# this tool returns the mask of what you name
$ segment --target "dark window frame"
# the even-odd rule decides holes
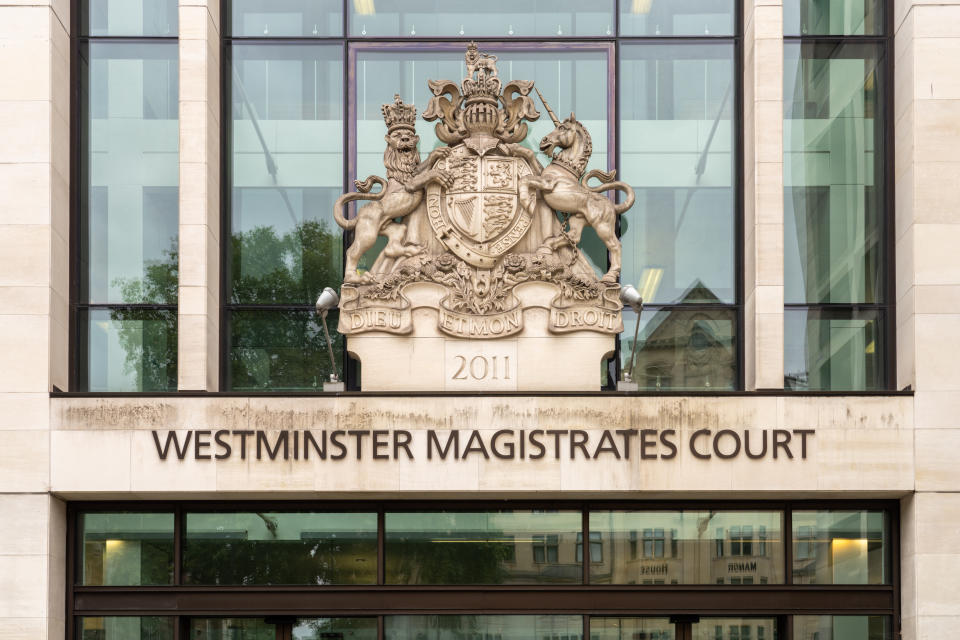
[[[887,615],[899,629],[900,601],[899,501],[893,500],[859,500],[681,501],[549,501],[549,509],[581,509],[585,517],[593,509],[650,509],[779,510],[783,511],[784,584],[698,585],[592,585],[589,581],[589,561],[581,557],[585,576],[582,584],[505,586],[388,585],[383,570],[383,515],[386,511],[542,509],[545,503],[473,501],[274,501],[269,503],[254,501],[221,502],[195,501],[73,502],[67,504],[67,640],[74,640],[79,616],[167,615],[176,617],[177,640],[184,639],[189,617],[259,617],[376,616],[382,623],[383,616],[407,613],[475,613],[524,614],[575,613],[585,616],[614,616],[675,615],[678,611],[743,616],[775,615],[781,628],[789,627],[792,614]],[[183,583],[182,554],[186,511],[252,511],[297,511],[376,512],[378,516],[378,584],[366,586],[196,586]],[[83,512],[113,510],[175,513],[174,584],[161,586],[105,587],[77,585],[79,554],[78,515]],[[890,568],[888,585],[805,585],[792,583],[792,511],[851,509],[886,512],[890,540],[885,559]],[[580,533],[589,540],[589,529]]]
[[[72,391],[88,389],[89,355],[85,349],[89,338],[79,333],[83,327],[79,316],[93,310],[152,311],[178,312],[178,304],[128,303],[101,303],[81,302],[82,281],[84,277],[80,248],[86,234],[81,214],[84,205],[82,201],[87,185],[89,165],[83,158],[82,137],[86,124],[80,120],[85,108],[81,104],[81,64],[83,53],[90,43],[179,43],[179,33],[168,36],[128,36],[90,35],[83,32],[83,18],[81,5],[88,0],[71,0],[70,13],[70,81],[69,156],[70,160],[68,206],[69,210],[68,240],[69,244],[68,327],[68,355],[67,388]],[[148,395],[152,392],[123,392]],[[102,396],[104,392],[92,392]],[[53,386],[55,392],[60,390]]]
[[[558,47],[581,48],[609,47],[611,72],[608,109],[613,125],[608,130],[608,164],[619,172],[620,122],[616,112],[619,104],[620,49],[622,43],[661,44],[692,42],[730,43],[734,50],[734,136],[737,143],[734,155],[734,248],[735,299],[733,304],[716,305],[733,311],[735,336],[734,344],[736,372],[733,391],[744,390],[744,313],[743,202],[744,182],[743,147],[743,0],[731,0],[734,12],[734,33],[727,35],[666,36],[620,36],[620,4],[628,0],[616,0],[613,5],[615,27],[611,35],[599,37],[475,37],[475,41],[518,50]],[[394,48],[401,50],[427,50],[465,44],[463,38],[413,37],[359,37],[350,35],[348,0],[344,0],[341,36],[293,37],[266,38],[262,37],[223,35],[220,42],[221,64],[221,148],[220,204],[221,240],[219,372],[219,388],[224,391],[230,390],[230,316],[235,306],[247,308],[251,305],[232,305],[228,298],[230,254],[230,191],[227,154],[229,145],[226,123],[230,122],[229,77],[232,43],[308,44],[341,44],[343,48],[344,74],[343,112],[345,121],[343,136],[344,161],[343,190],[348,192],[353,179],[351,171],[355,165],[355,136],[349,135],[355,121],[351,119],[353,87],[351,75],[357,52],[365,49]],[[359,364],[347,356],[345,341],[336,354],[348,391],[360,391]],[[607,365],[607,382],[603,391],[614,391],[620,375],[621,340],[618,336],[614,352]],[[314,308],[309,302],[304,304],[263,305],[272,310],[308,311]],[[221,0],[221,24],[231,24],[230,0]],[[714,394],[710,389],[682,391],[684,395]],[[351,238],[347,231],[343,235],[342,256]],[[663,391],[645,390],[639,394],[659,394]],[[289,392],[268,390],[264,393],[284,394]],[[616,232],[620,235],[619,219]]]
[[[879,66],[883,74],[884,91],[880,97],[884,121],[878,129],[882,132],[884,158],[882,166],[875,171],[883,180],[883,205],[879,216],[882,221],[884,235],[881,250],[881,270],[883,303],[784,303],[784,311],[843,311],[855,318],[861,311],[877,311],[884,343],[881,364],[883,368],[880,393],[896,391],[897,382],[896,337],[896,271],[895,152],[894,81],[895,66],[894,53],[894,2],[883,2],[882,35],[783,35],[784,45],[821,45],[870,44],[875,45],[882,62]],[[788,393],[797,393],[786,386],[786,370],[784,376],[784,390]],[[803,389],[802,392],[820,393],[833,390],[815,390]]]

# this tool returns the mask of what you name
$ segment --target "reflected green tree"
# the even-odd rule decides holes
[[[184,579],[188,584],[220,585],[312,585],[335,584],[374,584],[376,580],[376,541],[373,535],[363,537],[326,539],[260,540],[213,538],[188,539],[184,549]]]
[[[124,373],[133,377],[135,391],[167,391],[177,389],[177,314],[175,310],[137,307],[111,308],[109,317],[116,328],[118,340],[124,352]],[[163,252],[166,259],[147,264],[143,278],[119,278],[112,283],[120,289],[123,302],[130,304],[176,305],[178,296],[178,255],[177,238],[171,238],[171,247]]]
[[[502,584],[508,581],[509,573],[503,564],[513,556],[513,542],[491,540],[476,542],[462,542],[447,544],[437,544],[431,540],[420,540],[413,538],[408,538],[390,542],[387,550],[387,582],[393,584],[437,584],[452,585],[475,584]],[[477,535],[496,537],[496,533],[487,531]]]
[[[342,277],[342,247],[340,234],[324,221],[308,220],[281,234],[272,226],[261,226],[231,235],[231,303],[241,305],[283,305],[290,308],[245,308],[232,311],[230,319],[230,345],[231,387],[236,390],[251,389],[318,389],[332,371],[320,320],[313,309],[314,302],[324,287],[338,288]],[[339,316],[333,311],[327,318],[335,353],[343,352],[343,338],[336,331]],[[337,363],[336,371],[340,375],[342,363]]]

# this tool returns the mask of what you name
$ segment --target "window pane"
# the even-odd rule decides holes
[[[880,49],[873,45],[847,44],[785,45],[784,81],[785,295],[786,303],[871,303],[884,301],[884,188],[883,107],[885,90]]]
[[[292,640],[377,640],[377,620],[373,618],[317,618],[298,620],[292,631]]]
[[[80,35],[95,36],[169,36],[176,37],[178,32],[178,0],[81,0],[77,3],[80,11]]]
[[[598,584],[739,584],[748,579],[755,584],[765,579],[770,584],[783,584],[783,543],[781,533],[782,513],[773,511],[662,511],[652,512],[630,511],[596,511],[590,513],[590,533],[599,532],[611,551],[603,554],[603,562],[591,564],[590,582]],[[640,558],[628,562],[631,532],[642,530],[646,540],[648,531],[656,531],[658,536],[670,535],[670,545],[661,540]],[[763,547],[755,543],[760,526],[764,528],[767,543]]]
[[[186,518],[187,528],[184,550],[184,582],[191,584],[289,584],[312,585],[335,584],[372,584],[376,582],[377,558],[377,517],[375,513],[189,513]]]
[[[878,35],[883,33],[884,13],[885,9],[883,0],[786,0],[783,4],[784,33],[789,36],[804,35]]]
[[[192,618],[190,622],[189,640],[277,640],[277,629],[275,624],[266,622],[261,618]]]
[[[354,0],[348,3],[350,10],[350,32],[353,37],[378,37],[385,36],[466,38],[477,37],[520,37],[611,36],[615,28],[613,0],[594,0],[588,3],[581,0],[486,0],[480,3],[473,0]],[[456,81],[460,76],[448,79]]]
[[[105,303],[177,303],[178,209],[178,56],[176,43],[97,43],[86,44],[81,50],[81,120],[85,126],[81,134],[81,193],[80,302]]]
[[[886,514],[881,511],[793,511],[793,582],[798,584],[888,584],[886,561],[888,550]]]
[[[395,93],[423,109],[432,96],[427,80],[447,79],[459,82],[465,75],[463,44],[455,44],[427,53],[404,51],[401,56],[394,50],[360,50],[357,55],[355,100],[357,112],[356,137],[358,177],[384,174],[383,163],[385,126],[380,106],[392,102]],[[513,79],[533,81],[557,114],[574,113],[591,133],[593,152],[587,168],[607,170],[613,160],[608,157],[608,56],[606,50],[571,50],[567,48],[535,51],[491,47],[483,50],[498,56],[499,75],[506,82]],[[436,238],[429,221],[414,214],[407,218],[407,241],[425,246],[432,251],[441,252],[445,249]],[[584,230],[581,246],[599,276],[606,272],[607,255],[606,248],[592,229]],[[425,159],[430,150],[442,145],[435,136],[435,123],[418,118],[417,125],[421,155]],[[529,133],[524,145],[537,152],[540,138],[553,130],[553,125],[543,108],[538,122],[529,123]],[[372,249],[361,263],[361,270],[370,269],[383,244]],[[540,161],[545,164],[550,160],[541,154]],[[538,247],[529,247],[532,254]]]
[[[621,365],[624,371],[629,371],[642,389],[659,390],[682,389],[731,389],[736,387],[736,322],[734,310],[724,308],[689,310],[673,308],[657,309],[643,309],[640,316],[640,326],[634,363],[630,363],[636,314],[625,308],[623,312],[624,332],[621,336]]]
[[[675,640],[675,625],[666,618],[612,618],[590,617],[590,628],[591,640]]]
[[[174,617],[110,617],[82,617],[78,619],[78,640],[174,640]]]
[[[822,615],[818,616],[793,616],[793,640],[893,640],[891,618],[886,616],[837,616]]]
[[[581,583],[583,566],[576,559],[577,537],[581,528],[581,513],[572,511],[556,512],[513,511],[509,512],[468,512],[386,513],[386,580],[388,584],[514,584]]]
[[[79,340],[78,350],[81,366],[79,388],[86,391],[101,392],[125,392],[174,391],[177,387],[177,314],[175,310],[120,309],[80,309],[77,313]]]
[[[342,271],[340,229],[332,221],[330,211],[342,188],[342,48],[338,45],[237,45],[232,46],[231,141],[231,190],[230,302],[235,303],[270,303],[312,304],[325,286],[338,287]]]
[[[232,30],[229,35],[236,37],[250,37],[271,38],[289,36],[322,37],[343,35],[343,21],[342,0],[230,0],[223,3],[224,10],[230,12],[230,19],[224,21]]]
[[[735,0],[620,0],[620,34],[626,36],[716,36],[733,35],[735,27]]]
[[[637,285],[646,303],[735,303],[735,218],[734,53],[733,44],[633,45],[621,46],[620,146],[622,178],[635,188],[638,202],[620,220],[624,248],[622,281]]]
[[[788,308],[785,312],[785,388],[793,390],[878,390],[884,388],[885,354],[884,326],[885,314],[878,310],[812,310]]]
[[[702,618],[692,624],[692,640],[773,640],[777,639],[776,630],[777,626],[775,618]]]
[[[318,390],[334,369],[330,365],[327,345],[320,319],[315,310],[251,310],[230,312],[230,372],[229,385],[232,390]],[[338,321],[338,313],[332,310],[326,319],[333,344],[338,376],[342,373],[342,363],[339,359],[343,345],[343,338],[335,331]]]
[[[529,640],[533,638],[567,638],[571,640],[579,640],[583,633],[582,616],[563,615],[424,615],[420,616],[385,616],[384,621],[384,636],[386,640],[408,640],[412,638],[429,638],[433,640],[473,640],[483,638],[502,640]]]
[[[79,515],[81,554],[82,559],[79,583],[85,585],[107,586],[122,585],[154,585],[171,584],[173,580],[174,532],[174,517],[172,513],[84,513]],[[120,625],[133,624],[134,618],[124,618]]]

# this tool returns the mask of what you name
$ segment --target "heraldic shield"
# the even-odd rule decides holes
[[[353,236],[344,258],[344,280],[340,295],[338,330],[348,338],[347,352],[362,362],[364,390],[487,389],[599,389],[598,364],[615,352],[615,336],[623,330],[620,295],[621,246],[616,234],[618,218],[635,200],[633,189],[610,172],[587,169],[594,148],[589,133],[573,114],[561,121],[529,80],[500,81],[496,56],[481,51],[471,41],[464,56],[466,75],[460,83],[429,80],[432,96],[422,117],[434,126],[438,144],[424,157],[420,154],[416,107],[395,96],[393,104],[384,104],[386,180],[378,175],[355,181],[356,191],[340,195],[333,207],[334,221]],[[579,246],[582,230],[591,226],[608,251],[608,269],[601,275]],[[555,126],[538,140],[528,139],[528,124],[541,117],[533,101],[537,94]],[[367,255],[380,242],[381,249],[371,263]],[[612,190],[623,192],[623,203],[609,196]],[[349,205],[364,202],[351,213]]]
[[[435,164],[434,168],[448,173],[453,181],[449,188],[444,188],[438,183],[432,183],[426,188],[428,218],[438,239],[463,261],[475,267],[489,269],[495,266],[498,258],[508,251],[525,235],[531,224],[531,212],[520,206],[518,190],[521,178],[532,174],[530,167],[521,158],[487,155],[481,158],[464,144],[453,148],[448,156]]]

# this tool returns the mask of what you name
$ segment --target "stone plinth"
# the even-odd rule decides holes
[[[430,283],[417,283],[404,288],[404,298],[395,312],[341,309],[341,332],[362,327],[363,332],[347,335],[347,349],[350,356],[361,361],[361,384],[364,391],[595,391],[601,387],[602,362],[614,354],[616,334],[573,327],[622,328],[620,313],[576,310],[564,311],[550,305],[559,291],[553,285],[535,282],[516,286],[516,311],[481,317],[465,318],[445,312],[441,301],[447,294],[444,288]],[[398,327],[408,327],[406,335],[397,335]],[[381,322],[384,330],[376,330]]]

